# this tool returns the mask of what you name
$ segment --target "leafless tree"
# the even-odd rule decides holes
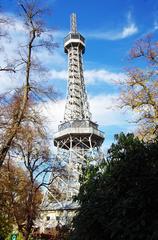
[[[138,135],[145,140],[150,140],[154,138],[158,133],[158,42],[154,42],[151,35],[149,35],[144,38],[137,41],[133,47],[130,52],[130,59],[137,65],[131,67],[127,69],[127,79],[122,82],[122,90],[120,98],[122,107],[127,107],[133,111],[137,112],[138,116],[136,121],[139,127],[138,131]]]
[[[13,149],[12,154],[9,161],[4,164],[0,170],[3,176],[0,181],[5,187],[7,194],[7,200],[9,203],[10,212],[12,213],[12,218],[15,219],[15,223],[18,227],[19,232],[21,232],[25,240],[29,238],[33,226],[35,221],[38,217],[40,213],[43,196],[42,192],[44,187],[48,187],[53,181],[58,174],[53,165],[49,148],[49,143],[46,135],[43,130],[39,129],[35,123],[34,127],[33,124],[24,124],[18,132],[18,136],[15,137],[13,145],[14,145]],[[50,182],[49,178],[49,174],[54,174]],[[22,167],[17,167],[17,162],[19,166],[20,162]]]
[[[37,72],[41,69],[41,65],[37,62],[35,62],[35,53],[36,49],[41,48],[45,48],[49,51],[52,51],[57,45],[53,40],[52,34],[45,28],[42,20],[42,16],[44,13],[44,9],[42,9],[36,0],[31,0],[27,1],[23,0],[19,2],[19,6],[21,10],[26,32],[27,38],[27,43],[22,46],[19,50],[19,54],[17,59],[15,60],[15,64],[11,63],[11,69],[7,66],[0,69],[0,71],[12,71],[16,73],[16,71],[21,71],[23,75],[20,80],[22,87],[11,94],[11,97],[1,96],[0,101],[1,104],[0,109],[0,127],[1,131],[0,154],[0,167],[1,167],[12,145],[13,141],[17,134],[20,128],[21,123],[25,120],[26,122],[26,114],[28,106],[28,102],[30,98],[32,99],[33,95],[37,97],[40,91],[35,81],[32,77],[33,69]],[[48,90],[42,89],[42,92],[49,94],[53,93],[50,87]],[[7,109],[8,115],[8,119],[5,119],[4,110]],[[10,109],[12,113],[9,115]]]

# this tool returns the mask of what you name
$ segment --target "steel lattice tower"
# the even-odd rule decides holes
[[[63,123],[58,126],[58,132],[54,136],[54,144],[57,148],[57,153],[56,158],[58,167],[64,168],[66,175],[61,176],[57,177],[54,183],[54,187],[55,191],[51,193],[52,197],[53,195],[54,203],[52,203],[52,208],[57,209],[63,211],[72,210],[77,207],[73,202],[73,196],[77,194],[79,190],[79,176],[81,172],[81,167],[88,161],[97,162],[103,160],[103,154],[100,148],[104,140],[104,136],[102,132],[98,130],[98,125],[91,120],[91,114],[89,110],[89,105],[87,99],[87,94],[85,88],[84,76],[83,71],[83,55],[85,51],[85,39],[77,30],[76,18],[76,14],[73,13],[71,16],[71,30],[69,34],[65,37],[64,42],[64,48],[65,52],[68,56],[68,90]],[[60,193],[57,197],[56,192]]]
[[[91,116],[90,112],[89,111],[89,106],[87,100],[87,95],[85,90],[85,86],[83,72],[82,54],[84,53],[85,49],[85,41],[81,34],[77,32],[76,18],[76,14],[72,14],[71,19],[71,31],[70,33],[65,39],[64,47],[65,51],[68,55],[68,92],[67,101],[65,109],[65,113],[64,118],[65,122],[77,120],[90,120]]]
[[[64,161],[68,172],[68,181],[65,182],[66,198],[68,200],[72,199],[72,196],[78,193],[79,188],[79,184],[78,179],[81,167],[87,159],[90,160],[95,160],[99,161],[103,156],[100,150],[100,146],[101,146],[104,140],[104,136],[102,132],[98,130],[98,125],[91,121],[91,114],[89,110],[89,105],[87,99],[87,94],[85,88],[84,76],[83,71],[83,55],[85,51],[85,40],[83,36],[77,31],[76,14],[73,13],[71,16],[71,30],[69,34],[65,37],[64,42],[64,48],[65,52],[68,56],[68,90],[64,116],[64,122],[58,126],[58,131],[54,137],[54,144],[57,148],[57,157],[61,162]]]

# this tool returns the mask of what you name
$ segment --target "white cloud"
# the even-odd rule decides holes
[[[124,80],[126,77],[127,76],[123,73],[116,73],[108,71],[109,70],[102,69],[96,70],[98,69],[92,69],[94,70],[89,70],[85,71],[84,76],[85,74],[85,79],[88,84],[93,84],[99,81],[100,82],[105,82],[111,84],[112,84],[119,81],[120,80]]]
[[[15,77],[14,73],[11,73],[7,74],[4,72],[0,72],[0,94],[1,94],[5,92],[11,91],[18,87],[20,87],[21,83],[20,83],[18,78],[16,77]],[[19,77],[20,78],[21,78],[20,74]]]
[[[134,23],[130,23],[129,25],[124,27],[121,33],[118,34],[117,38],[123,39],[132,35],[138,32],[138,28],[137,27]]]
[[[134,21],[132,19],[131,12],[128,12],[127,17],[127,23],[122,28],[122,29],[115,31],[117,30],[111,31],[95,31],[87,33],[87,37],[92,38],[106,40],[115,40],[124,39],[133,35],[137,33],[138,32],[138,28]]]
[[[117,73],[113,72],[103,69],[93,69],[91,70],[85,70],[84,73],[85,80],[87,84],[94,84],[98,82],[105,82],[109,84],[113,84],[119,81],[120,80],[124,80],[126,79],[126,75],[123,73]],[[67,80],[68,76],[68,74],[66,70],[56,71],[57,70],[53,70],[49,72],[49,75],[51,79],[66,80]]]
[[[154,26],[154,30],[158,30],[158,21],[156,20],[155,19]]]
[[[92,119],[93,121],[98,123],[99,125],[103,127],[108,126],[124,126],[129,124],[127,120],[131,119],[131,115],[130,111],[126,112],[117,107],[118,101],[118,95],[99,95],[97,96],[90,96],[89,95],[88,100],[90,104],[90,111],[92,114]],[[46,125],[48,125],[52,134],[57,131],[57,126],[62,122],[64,118],[65,100],[61,99],[63,100],[55,101],[57,102],[49,101],[44,104],[39,104],[40,112],[45,116],[46,120]]]
[[[56,132],[59,124],[60,124],[61,120],[62,122],[64,118],[65,100],[51,101],[52,100],[48,101],[49,102],[39,104],[38,108],[42,114],[45,118],[45,125],[48,126],[49,129],[52,134]]]
[[[92,118],[93,120],[98,122],[99,125],[104,126],[114,126],[112,125],[119,126],[128,124],[128,121],[130,114],[129,112],[126,112],[118,108],[118,95],[114,95],[108,94],[110,95],[100,95],[93,97],[94,96],[90,96],[89,100],[90,104],[90,109],[92,113]]]
[[[9,18],[12,23],[12,24],[5,25],[4,24],[3,29],[10,33],[9,34],[10,38],[1,38],[0,40],[1,50],[0,67],[5,67],[10,63],[17,64],[17,63],[21,58],[20,54],[19,56],[19,51],[21,51],[23,56],[27,55],[26,54],[21,47],[26,45],[27,38],[28,36],[26,32],[26,30],[21,20],[12,15],[6,14],[7,17]],[[48,71],[53,68],[60,69],[64,64],[66,67],[66,59],[64,56],[63,49],[59,48],[58,49],[54,49],[54,53],[49,53],[46,49],[42,48],[40,49],[41,50],[36,52],[33,57],[36,58],[36,57],[41,61],[42,65],[46,67]],[[0,93],[13,89],[13,88],[21,86],[24,80],[24,73],[18,70],[15,74],[11,74],[7,72],[0,72]],[[63,33],[56,33],[53,40],[58,43],[58,40]],[[38,74],[36,73],[37,74],[33,76],[39,81]],[[47,79],[50,75],[44,75]],[[6,15],[4,15],[0,15],[0,17],[4,17]],[[52,32],[53,35],[56,32]]]
[[[67,70],[63,70],[59,71],[55,70],[51,70],[49,73],[50,78],[53,79],[63,80],[67,80],[68,74]]]
[[[55,30],[53,33],[54,38],[60,40],[58,41],[62,40],[63,43],[63,40],[66,36],[68,33],[67,31],[61,31],[63,30],[58,31],[60,30]]]

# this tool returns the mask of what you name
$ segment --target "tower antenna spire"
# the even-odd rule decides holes
[[[76,17],[76,13],[72,13],[71,16],[70,20],[70,24],[71,32],[73,33],[77,33],[77,24]]]

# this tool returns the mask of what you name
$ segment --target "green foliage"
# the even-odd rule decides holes
[[[5,213],[0,212],[0,239],[6,239],[9,234],[11,233],[12,229],[12,223],[9,221],[8,217],[5,216]]]
[[[12,231],[13,219],[11,215],[10,206],[10,201],[9,203],[8,199],[5,188],[4,187],[4,183],[6,179],[4,179],[2,172],[4,173],[2,169],[1,168],[0,175],[0,239],[6,239]]]
[[[117,142],[111,146],[108,152],[107,162],[100,167],[90,167],[84,171],[85,176],[81,178],[81,186],[78,198],[80,204],[80,208],[77,215],[74,219],[74,230],[71,239],[80,240],[118,240],[122,239],[127,240],[150,240],[154,240],[158,239],[158,229],[157,227],[158,221],[158,163],[157,159],[158,153],[158,142],[157,138],[154,142],[146,143],[141,141],[132,134],[124,135],[122,132],[120,135],[116,135],[115,138]]]

